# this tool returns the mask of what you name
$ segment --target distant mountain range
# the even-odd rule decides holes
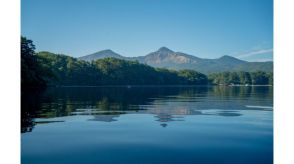
[[[258,71],[273,72],[273,62],[250,62],[242,60],[226,55],[216,59],[209,59],[201,58],[191,55],[180,52],[175,52],[165,47],[161,47],[161,48],[154,52],[152,52],[144,56],[132,57],[125,57],[116,53],[111,50],[105,50],[101,51],[88,55],[77,58],[81,60],[90,61],[110,57],[127,60],[136,60],[140,62],[140,63],[144,63],[154,67],[166,68],[179,70],[180,69],[192,69],[206,74],[227,71],[255,71],[260,70]]]

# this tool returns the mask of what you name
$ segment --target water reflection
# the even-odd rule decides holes
[[[87,120],[91,121],[97,121],[110,122],[117,121],[117,118],[121,115],[118,114],[116,115],[94,115],[94,118],[90,119]]]
[[[21,100],[22,98],[21,109],[21,132],[31,132],[36,124],[45,123],[55,123],[59,121],[50,120],[50,118],[81,115],[91,116],[90,121],[99,121],[108,122],[117,121],[120,115],[137,113],[142,114],[150,114],[154,115],[154,120],[160,122],[161,127],[167,127],[169,121],[184,121],[186,115],[206,115],[230,117],[242,116],[241,110],[248,110],[248,104],[256,110],[264,110],[262,109],[253,107],[264,106],[272,103],[272,87],[179,87],[171,86],[169,87],[71,87],[49,88],[45,90],[31,91],[22,91]],[[36,121],[36,118],[47,118],[48,120],[41,122]]]
[[[44,90],[22,90],[21,95],[21,132],[23,133],[32,131],[36,123],[35,124],[34,118],[38,116],[37,115],[36,112],[40,110],[41,108],[40,104],[42,103],[40,99],[40,94],[41,96],[43,92],[44,94]]]
[[[241,116],[242,114],[236,111],[220,111],[222,112],[218,112],[217,115],[222,116]]]

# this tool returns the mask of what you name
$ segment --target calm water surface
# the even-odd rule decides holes
[[[21,158],[22,164],[106,164],[110,163],[119,164],[171,164],[175,163],[208,164],[268,164],[273,163],[273,87],[181,87],[177,86],[163,87],[132,87],[71,87],[49,88],[43,91],[22,91],[21,144]]]

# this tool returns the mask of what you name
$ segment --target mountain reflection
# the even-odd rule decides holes
[[[21,133],[32,131],[35,125],[40,122],[35,121],[36,118],[52,118],[76,115],[85,115],[93,117],[88,121],[99,121],[108,122],[117,121],[120,115],[137,113],[140,114],[150,114],[154,115],[156,121],[160,122],[162,127],[166,127],[170,121],[184,121],[186,115],[201,115],[228,116],[241,116],[240,110],[248,110],[245,105],[262,105],[265,101],[267,104],[272,102],[272,87],[195,87],[191,86],[187,87],[172,86],[166,87],[157,86],[151,87],[141,87],[69,87],[49,88],[45,90],[31,91],[22,91],[21,100]],[[49,120],[41,123],[55,123]],[[252,99],[256,100],[251,102]]]
[[[116,114],[118,115],[94,115],[94,118],[93,119],[89,119],[89,121],[97,121],[110,122],[117,121],[116,117],[117,118],[121,115]]]

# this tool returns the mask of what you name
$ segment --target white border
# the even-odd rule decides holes
[[[293,8],[294,0],[275,0],[274,3],[274,146],[275,150],[274,155],[274,160],[275,164],[294,164],[294,152],[293,148],[294,132],[294,112],[293,103],[294,98],[293,93],[294,93],[293,89],[294,79],[293,81],[294,61],[294,40],[293,42],[294,35],[293,31],[294,29],[293,14],[294,16]]]
[[[1,109],[0,120],[1,121],[0,126],[1,133],[0,146],[0,164],[9,164],[20,163],[20,43],[20,0],[0,0],[0,18],[1,22],[0,29],[0,43],[1,47],[0,72],[1,78],[0,91],[1,95],[0,100]]]

